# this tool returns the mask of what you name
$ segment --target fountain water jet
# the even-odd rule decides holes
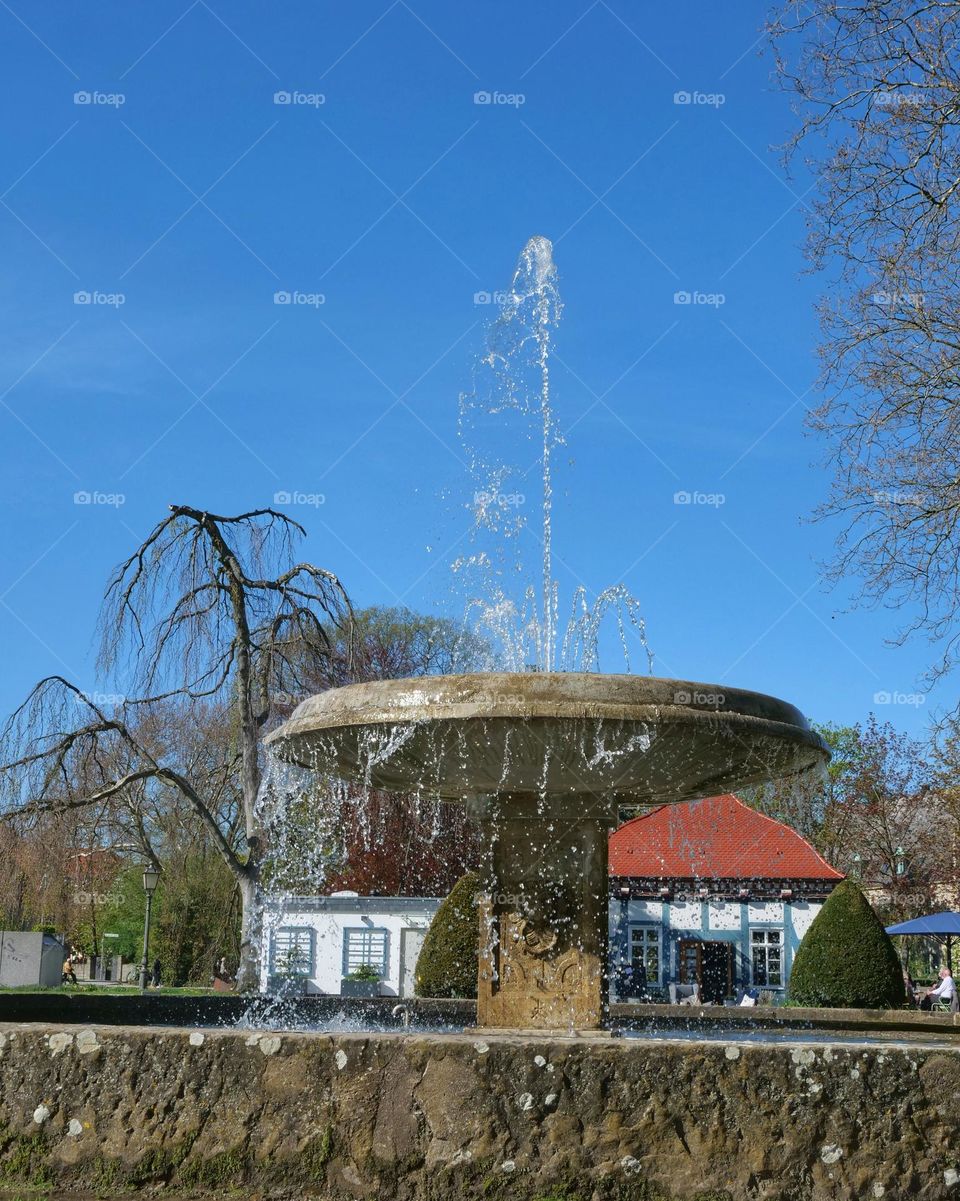
[[[473,483],[471,552],[454,561],[453,569],[467,595],[467,616],[495,646],[494,667],[512,670],[599,670],[599,627],[608,613],[615,616],[627,672],[632,669],[627,635],[635,635],[652,671],[652,658],[638,601],[622,583],[602,589],[591,604],[585,586],[575,588],[566,628],[561,630],[559,585],[553,575],[554,452],[565,443],[552,407],[550,360],[562,308],[552,244],[546,237],[535,236],[522,248],[509,290],[503,294],[499,314],[488,330],[486,352],[479,358],[472,391],[461,394],[458,431]],[[527,520],[526,477],[537,463],[540,467],[539,528]],[[525,561],[519,545],[524,535],[539,543],[539,581],[523,584]],[[514,455],[526,444],[537,448],[532,462],[526,465],[506,460],[506,446]],[[514,596],[520,579],[521,598]]]

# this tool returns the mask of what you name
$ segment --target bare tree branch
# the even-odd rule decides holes
[[[824,400],[812,415],[811,428],[826,439],[833,478],[831,497],[818,514],[840,521],[836,556],[829,568],[831,578],[860,577],[859,602],[912,611],[895,633],[897,642],[919,634],[936,648],[926,681],[931,684],[957,666],[960,645],[960,279],[960,1],[914,5],[901,0],[862,0],[840,7],[827,0],[790,0],[770,27],[779,80],[795,99],[799,124],[786,150],[788,163],[804,159],[817,184],[808,247],[812,267],[830,270],[821,309]]]

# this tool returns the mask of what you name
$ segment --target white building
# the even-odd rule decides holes
[[[657,808],[623,825],[610,836],[609,942],[611,999],[668,998],[672,986],[697,986],[701,999],[720,1004],[749,989],[784,997],[794,957],[803,937],[833,887],[843,878],[796,832],[748,807],[731,794]],[[341,995],[343,978],[365,965],[380,975],[379,996],[414,996],[415,966],[426,931],[442,900],[437,898],[369,897],[341,893],[328,897],[291,898],[281,910],[268,908],[261,978],[267,990],[279,975],[301,979],[310,993]]]
[[[371,966],[380,974],[379,995],[405,997],[415,995],[415,968],[424,937],[442,898],[362,897],[354,893],[337,893],[327,897],[292,897],[280,905],[267,903],[261,967],[262,988],[267,992],[280,976],[302,980],[310,994],[341,995],[343,979],[363,966]]]

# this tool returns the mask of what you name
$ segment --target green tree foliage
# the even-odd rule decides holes
[[[149,962],[150,970],[156,958],[160,960],[163,983],[172,985],[209,984],[221,956],[226,958],[230,967],[236,969],[239,952],[239,911],[232,875],[214,852],[192,849],[175,864],[165,864],[153,901]],[[145,915],[145,897],[142,884],[142,866],[136,865],[122,871],[111,888],[110,902],[100,913],[101,930],[119,935],[116,940],[109,940],[107,954],[121,954],[126,962],[140,963]],[[87,929],[79,930],[76,945],[97,952]]]
[[[215,853],[195,851],[174,867],[168,868],[162,879],[163,890],[154,901],[155,937],[151,941],[150,961],[160,958],[163,982],[172,985],[197,984],[209,985],[220,959],[226,957],[228,970],[235,971],[240,957],[240,907],[232,875]]]
[[[850,880],[837,884],[807,932],[794,959],[789,988],[791,1000],[802,1005],[848,1008],[896,1008],[904,1002],[905,994],[901,966],[892,942],[858,886]]]
[[[478,874],[471,872],[463,875],[436,913],[426,936],[417,962],[416,977],[416,994],[422,997],[476,997],[479,938]]]
[[[404,606],[374,606],[354,612],[351,627],[331,625],[327,632],[332,651],[324,664],[328,671],[312,681],[316,690],[355,682],[474,671],[480,669],[489,660],[490,648],[484,640],[460,623],[447,618],[418,613]]]

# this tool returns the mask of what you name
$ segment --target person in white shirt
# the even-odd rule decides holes
[[[930,1010],[935,1001],[940,1000],[951,1003],[957,990],[950,967],[944,967],[940,969],[940,983],[935,987],[929,988],[919,1008]]]

